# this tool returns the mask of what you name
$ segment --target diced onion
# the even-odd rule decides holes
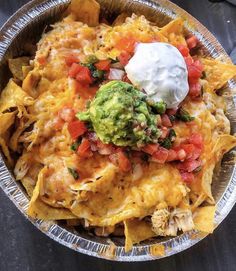
[[[108,78],[110,80],[122,80],[123,77],[125,73],[123,70],[111,68],[110,71]]]

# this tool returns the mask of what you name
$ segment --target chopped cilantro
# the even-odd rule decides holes
[[[168,137],[159,141],[160,145],[165,148],[168,149],[169,149],[173,146],[172,145],[176,138],[176,134],[174,130],[175,129],[170,129]]]
[[[175,129],[174,131],[174,129],[170,129],[168,137],[172,143],[175,139],[176,137]]]
[[[93,78],[103,79],[104,77],[105,72],[100,70],[96,70],[93,72],[92,73]]]
[[[172,143],[170,139],[168,138],[163,139],[160,143],[160,144],[163,148],[170,149],[172,147]]]
[[[190,116],[190,115],[187,111],[182,108],[180,108],[176,115],[176,118],[184,122],[189,122],[195,119],[193,118],[195,117]]]
[[[77,170],[72,168],[68,168],[69,173],[72,175],[75,180],[79,179],[79,174]]]

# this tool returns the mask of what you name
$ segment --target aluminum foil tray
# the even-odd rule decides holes
[[[15,181],[14,177],[11,172],[6,166],[0,155],[0,187],[27,219],[31,221],[35,226],[48,236],[58,242],[70,248],[87,255],[119,261],[143,261],[157,259],[169,256],[180,252],[192,246],[201,240],[206,236],[196,231],[189,232],[178,236],[174,238],[161,239],[157,238],[150,241],[143,242],[139,245],[133,247],[132,251],[125,253],[124,246],[124,238],[101,238],[93,236],[85,231],[66,228],[63,224],[58,224],[53,221],[49,221],[33,220],[27,216],[26,211],[29,203],[29,199],[20,183]],[[60,19],[63,12],[67,7],[70,1],[66,0],[33,0],[17,11],[6,23],[0,31],[0,89],[3,89],[10,77],[9,71],[7,67],[7,58],[23,55],[26,50],[27,44],[35,44],[39,39],[41,34],[46,26]],[[159,25],[163,25],[167,23],[172,19],[181,16],[186,20],[185,26],[187,30],[197,36],[201,43],[204,53],[214,58],[220,58],[226,61],[231,60],[222,47],[210,32],[200,23],[189,14],[174,4],[166,0],[99,0],[104,16],[114,16],[123,11],[133,12],[144,15],[149,19]],[[220,224],[230,211],[235,203],[236,199],[236,178],[235,165],[232,152],[225,155],[223,160],[221,170],[215,175],[213,183],[213,194],[217,203],[217,209],[215,217],[216,226]],[[227,100],[228,107],[227,112],[231,123],[232,133],[236,133],[236,115],[234,99],[233,95],[228,95]],[[236,88],[236,82],[231,80],[226,89],[226,93],[232,93]],[[159,243],[165,246],[165,254],[161,255],[154,252]]]

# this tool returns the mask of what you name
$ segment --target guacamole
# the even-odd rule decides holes
[[[157,122],[159,115],[153,113],[151,108],[147,101],[146,95],[134,87],[130,84],[120,81],[112,81],[100,87],[95,97],[89,106],[88,111],[76,114],[80,120],[90,122],[98,137],[102,142],[107,144],[112,143],[118,146],[141,146],[150,142],[157,142],[158,137],[160,136],[160,132],[157,126]]]

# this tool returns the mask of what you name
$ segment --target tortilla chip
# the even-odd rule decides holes
[[[14,77],[15,78],[21,80],[22,82],[24,78],[23,73],[22,67],[25,66],[27,66],[29,64],[30,58],[28,57],[20,57],[18,58],[12,59],[8,59],[8,62],[9,68]]]
[[[30,201],[29,207],[27,212],[29,216],[35,219],[52,220],[73,219],[77,218],[77,217],[73,215],[70,211],[64,208],[58,208],[52,207],[43,202],[40,198],[40,191],[42,188],[44,171],[48,169],[46,167],[41,170],[39,174],[37,183],[35,188],[34,189],[32,197]]]
[[[14,122],[16,113],[16,111],[12,112],[6,113],[0,113],[0,136],[4,134],[10,127]]]
[[[33,120],[29,120],[27,121],[23,118],[21,118],[20,121],[20,123],[16,130],[14,132],[10,139],[9,143],[9,147],[15,152],[19,151],[18,150],[19,144],[19,138],[26,128],[27,128],[35,121]]]
[[[11,79],[4,90],[2,91],[0,99],[0,113],[1,113],[12,108],[16,107],[19,109],[20,106],[27,106],[32,105],[34,101],[32,97],[28,96],[26,92],[25,93],[21,87],[20,87]]]
[[[39,72],[33,70],[29,72],[23,81],[22,88],[27,94],[34,98],[37,98],[40,93],[38,92],[37,87],[40,81],[41,77],[41,74],[40,76]]]
[[[23,79],[25,79],[29,72],[32,71],[33,67],[31,66],[22,66],[22,71]]]
[[[6,158],[8,163],[10,167],[12,167],[14,163],[13,159],[12,159],[10,154],[9,149],[4,139],[0,137],[0,145],[3,153]]]
[[[35,186],[35,185],[33,181],[30,177],[24,177],[21,181],[21,182],[26,190],[27,194],[31,197],[32,197]]]
[[[112,25],[113,26],[118,26],[124,23],[127,17],[128,17],[130,16],[126,13],[121,13],[121,14],[117,16]]]
[[[205,193],[200,193],[200,195],[194,195],[194,194],[190,192],[190,196],[192,203],[191,208],[192,214],[196,209],[196,208],[200,206],[206,199],[206,197],[207,197]]]
[[[131,250],[134,244],[140,243],[142,241],[150,238],[155,236],[155,234],[152,230],[152,228],[151,224],[150,224],[145,221],[136,219],[131,219],[133,220],[128,220],[124,221],[125,231],[125,251],[127,252]]]
[[[214,144],[213,152],[217,161],[222,158],[223,155],[228,152],[234,147],[236,146],[236,138],[235,136],[224,134],[226,135],[220,135],[216,142],[215,146]]]
[[[154,244],[156,245],[152,245],[150,248],[150,254],[153,256],[165,256],[165,246],[161,244]]]
[[[201,180],[201,185],[204,192],[208,197],[207,201],[212,204],[216,203],[215,202],[211,191],[211,186],[213,175],[213,173],[216,163],[219,162],[223,155],[229,151],[234,147],[236,146],[236,137],[229,135],[220,135],[216,142],[214,146],[211,154],[209,154],[209,159],[205,165],[204,166],[202,172],[203,172]]]
[[[70,5],[69,10],[75,17],[76,20],[85,23],[89,26],[97,26],[99,23],[100,7],[99,3],[94,0],[72,0]]]
[[[207,233],[212,233],[214,230],[214,217],[216,209],[216,207],[214,206],[204,206],[206,207],[201,207],[197,208],[193,215],[193,219],[196,231],[197,230]]]
[[[173,20],[161,29],[159,33],[168,39],[168,42],[175,46],[182,44],[182,45],[186,45],[186,41],[184,35],[184,21],[180,18],[176,18],[178,19]]]
[[[206,91],[213,91],[222,88],[227,82],[229,80],[236,76],[236,66],[232,64],[226,63],[221,62],[221,61],[209,58],[202,58],[200,59],[204,66],[204,70],[206,74],[206,79],[208,83],[206,86]]]

